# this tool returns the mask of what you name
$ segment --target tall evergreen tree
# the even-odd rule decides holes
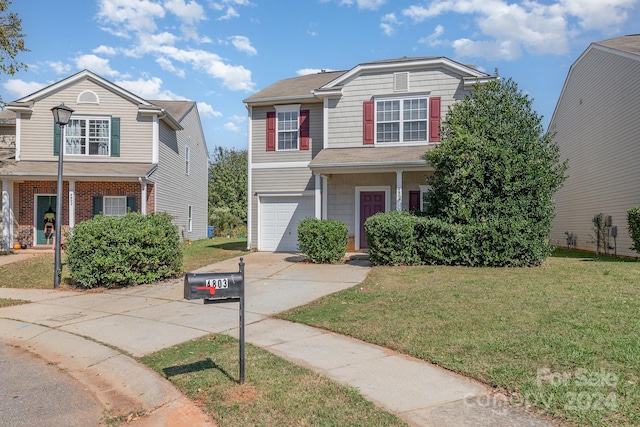
[[[511,78],[494,80],[483,85],[477,85],[472,93],[450,108],[442,128],[442,142],[437,148],[427,153],[427,158],[436,170],[431,180],[432,189],[429,193],[429,213],[450,224],[463,224],[488,226],[504,239],[495,250],[521,251],[516,257],[530,264],[538,264],[550,254],[549,236],[554,214],[553,194],[564,182],[567,163],[559,161],[559,150],[551,135],[543,132],[542,117],[532,110],[532,100],[518,90],[517,84]]]

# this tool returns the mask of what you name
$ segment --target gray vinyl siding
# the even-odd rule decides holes
[[[355,78],[344,86],[341,99],[330,99],[328,111],[329,119],[329,148],[341,148],[363,146],[363,102],[371,100],[376,96],[391,96],[404,97],[422,94],[441,97],[441,116],[444,118],[449,106],[464,97],[465,92],[463,88],[462,76],[452,74],[449,70],[441,68],[410,72],[409,92],[394,92],[393,87],[394,77],[393,73],[368,73]]]
[[[21,113],[22,122],[21,129],[20,153],[22,161],[57,161],[57,157],[53,153],[53,133],[54,123],[51,109],[62,102],[74,110],[74,115],[90,115],[120,117],[120,127],[120,157],[98,156],[77,156],[69,155],[65,156],[65,162],[125,162],[150,163],[152,158],[152,118],[138,117],[138,105],[129,101],[114,93],[88,80],[83,80],[35,103],[32,114]],[[77,103],[78,94],[87,90],[94,92],[99,97],[99,104]]]
[[[630,249],[631,243],[628,233],[626,210],[640,204],[640,130],[640,109],[637,104],[640,94],[640,59],[633,59],[594,48],[588,50],[574,65],[568,77],[550,126],[550,132],[556,132],[555,141],[560,148],[561,158],[569,160],[568,178],[564,186],[555,194],[556,214],[551,238],[553,245],[566,246],[566,232],[575,234],[578,249],[595,251],[595,244],[590,242],[594,236],[592,218],[599,213],[612,216],[613,224],[618,227],[617,254],[631,256],[639,255]],[[614,247],[614,239],[609,242]]]
[[[252,115],[252,163],[269,163],[292,162],[310,161],[323,147],[323,121],[322,116],[323,112],[321,103],[313,104],[302,104],[299,110],[309,110],[309,114],[310,150],[266,151],[266,115],[268,111],[275,111],[275,107],[254,107]]]
[[[251,231],[252,245],[257,248],[258,236],[258,206],[259,202],[257,194],[265,195],[272,194],[298,194],[305,193],[311,195],[315,187],[315,181],[312,172],[307,168],[274,168],[272,169],[254,169],[252,180],[253,184],[252,188],[251,215],[253,227]]]
[[[196,106],[180,122],[185,130],[175,132],[160,122],[160,130],[159,163],[156,171],[151,178],[156,182],[156,212],[167,212],[174,217],[174,223],[178,226],[181,236],[185,239],[197,240],[207,237],[208,211],[208,152]],[[190,160],[189,175],[186,174],[185,151],[186,145],[190,148]],[[192,205],[193,213],[192,232],[188,231],[188,205]]]

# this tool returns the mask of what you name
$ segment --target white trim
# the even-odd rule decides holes
[[[268,169],[279,169],[302,168],[308,168],[310,161],[302,161],[300,162],[278,162],[249,164],[249,170]]]
[[[323,101],[323,149],[327,149],[329,141],[329,98],[324,98]]]
[[[14,236],[13,231],[13,181],[6,179],[2,179],[2,250],[8,250],[12,248]]]
[[[140,212],[143,216],[147,214],[146,204],[147,196],[147,181],[145,178],[139,177],[139,181],[141,186],[141,201]]]
[[[157,115],[154,115],[152,125],[152,164],[158,164],[159,160],[159,120]]]
[[[15,152],[15,159],[16,161],[20,161],[21,153],[21,113],[17,111],[16,112],[16,119]]]
[[[253,213],[252,210],[253,203],[252,202],[253,197],[252,192],[252,167],[253,169],[252,160],[252,129],[253,123],[252,110],[253,106],[247,106],[247,113],[248,117],[247,124],[248,128],[247,137],[247,144],[248,148],[247,152],[248,166],[248,181],[247,220],[247,250],[252,249],[252,227],[253,223],[252,218]]]
[[[69,200],[69,229],[72,230],[75,224],[75,180],[69,180],[69,192],[68,196]]]
[[[299,112],[301,105],[302,104],[289,104],[285,105],[275,105],[275,107],[276,113],[293,112]]]
[[[288,104],[286,105],[275,105],[276,115],[276,125],[275,134],[276,132],[275,149],[277,151],[300,151],[300,110],[301,104]],[[287,133],[293,133],[293,130],[279,130],[279,119],[278,117],[280,113],[297,113],[297,123],[296,148],[279,148],[279,136],[280,132]]]
[[[419,185],[420,193],[420,210],[423,211],[424,211],[424,207],[423,203],[424,197],[424,193],[428,192],[432,187],[431,185]]]
[[[77,104],[99,104],[99,97],[94,91],[88,90],[84,90],[78,94],[76,101]],[[87,93],[91,93],[94,97],[95,101],[81,101],[81,97]]]
[[[390,198],[391,186],[355,186],[355,215],[354,219],[355,225],[355,230],[354,236],[355,242],[355,249],[360,251],[360,230],[361,226],[360,221],[360,192],[379,191],[384,191],[385,195],[385,212],[390,212]]]
[[[402,211],[403,191],[403,171],[401,170],[397,170],[396,173],[396,211]]]
[[[314,199],[315,217],[317,219],[322,219],[322,206],[321,181],[321,177],[319,173],[314,173],[315,183],[315,189],[314,191],[315,195]]]
[[[328,178],[326,175],[322,175],[322,189],[323,187],[322,196],[322,218],[324,219],[328,219]]]
[[[185,173],[188,177],[190,174],[190,147],[185,145],[185,164],[186,162],[185,169]]]

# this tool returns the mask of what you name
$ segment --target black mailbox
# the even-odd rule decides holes
[[[237,301],[243,296],[244,284],[244,276],[242,272],[234,272],[230,273],[186,273],[184,281],[184,298],[189,300],[198,299],[211,300],[215,300],[216,302]]]

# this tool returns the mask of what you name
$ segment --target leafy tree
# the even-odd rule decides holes
[[[248,166],[246,150],[237,150],[217,146],[213,151],[209,171],[209,209],[212,225],[216,226],[215,234],[225,234],[230,231],[228,227],[234,228],[240,224],[246,224],[247,218],[247,170]],[[230,217],[237,221],[232,221]]]
[[[0,0],[0,69],[3,73],[13,75],[16,71],[27,68],[26,64],[18,62],[15,59],[19,52],[29,51],[25,48],[24,37],[22,30],[21,20],[16,13],[8,12],[8,9],[11,4],[11,0]]]
[[[559,150],[551,135],[543,132],[542,117],[532,110],[532,100],[518,90],[517,84],[511,79],[497,79],[483,85],[476,85],[472,93],[450,108],[442,128],[442,142],[437,148],[427,153],[427,158],[436,170],[431,180],[432,188],[428,195],[429,203],[428,213],[450,224],[490,227],[492,239],[501,239],[494,244],[495,250],[509,252],[507,265],[540,264],[550,253],[549,235],[554,213],[553,194],[564,182],[567,163],[559,161]]]

